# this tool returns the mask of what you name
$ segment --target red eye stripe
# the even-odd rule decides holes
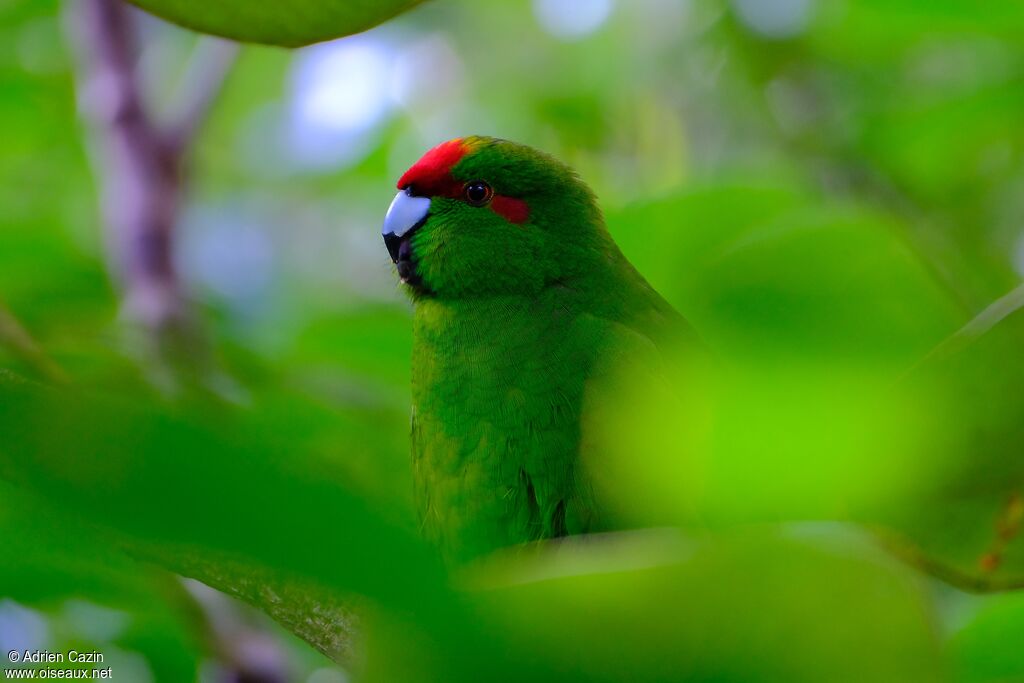
[[[397,184],[398,190],[412,185],[418,195],[433,196],[456,197],[461,195],[462,183],[455,181],[451,174],[451,170],[470,150],[469,146],[458,138],[443,143],[430,150],[401,177]]]
[[[516,224],[524,223],[529,218],[529,205],[523,200],[502,195],[495,195],[492,199],[490,205],[491,209],[496,213],[500,215],[510,222]]]

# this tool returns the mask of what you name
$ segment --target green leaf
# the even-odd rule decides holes
[[[926,568],[956,584],[975,590],[996,590],[1024,586],[1024,461],[1021,457],[1021,445],[1024,441],[1024,358],[1021,354],[1021,341],[1024,337],[1024,286],[1018,288],[994,304],[934,352],[904,382],[933,396],[929,428],[933,434],[932,475],[913,500],[906,500],[879,521],[900,535],[896,545]]]
[[[347,487],[336,463],[242,433],[244,425],[226,410],[212,419],[171,413],[165,406],[137,401],[134,405],[48,391],[0,373],[0,431],[6,436],[0,447],[0,476],[21,490],[39,494],[63,510],[72,510],[83,519],[143,543],[226,554],[269,568],[289,572],[337,589],[359,592],[406,605],[431,599],[427,586],[440,584],[441,570],[409,530],[372,510],[363,499]]]
[[[993,683],[1024,680],[1024,650],[1019,646],[1020,634],[1024,628],[1024,595],[1019,592],[980,597],[975,604],[967,604],[971,609],[962,627],[952,635],[950,644],[951,658],[956,676],[955,680],[964,683]]]
[[[168,573],[125,556],[111,539],[74,516],[62,514],[42,501],[34,500],[0,481],[0,535],[4,540],[5,552],[0,555],[0,581],[5,597],[41,611],[49,617],[53,629],[78,645],[97,636],[96,632],[81,632],[79,624],[69,623],[69,606],[84,604],[125,619],[123,626],[113,630],[91,645],[103,649],[112,641],[143,655],[159,680],[187,680],[194,677],[204,641],[191,632],[196,626],[180,584]],[[111,654],[115,670],[124,654],[119,651]]]
[[[862,512],[913,498],[934,467],[930,413],[932,391],[908,386],[893,390],[896,378],[960,325],[960,313],[914,253],[898,237],[900,225],[884,213],[841,203],[820,203],[785,185],[711,186],[618,214],[625,248],[653,282],[688,317],[719,361],[709,391],[687,371],[667,382],[668,397],[659,392],[659,378],[647,378],[634,368],[621,368],[624,381],[609,395],[630,396],[610,404],[610,413],[593,421],[595,439],[610,447],[610,458],[589,465],[618,509],[647,524],[794,519],[858,520]],[[660,251],[674,256],[657,268]],[[622,405],[644,407],[624,411]]]
[[[190,0],[131,0],[138,6],[158,16],[191,29],[240,41],[295,47],[354,34],[369,29],[419,4],[423,0],[296,0],[286,3],[264,2],[248,2],[244,0],[219,0],[215,2],[197,3]]]
[[[855,535],[838,527],[806,526],[782,528],[753,528],[698,540],[674,537],[673,532],[629,534],[562,544],[518,564],[496,566],[499,586],[479,594],[484,623],[496,621],[487,631],[504,633],[508,646],[518,648],[520,665],[537,667],[527,680],[634,681],[744,681],[941,681],[943,664],[933,614],[919,579]]]

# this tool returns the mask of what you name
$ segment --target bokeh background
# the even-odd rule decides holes
[[[91,647],[106,653],[116,681],[280,680],[334,683],[362,671],[369,680],[475,680],[484,666],[539,680],[875,680],[1024,681],[1024,543],[1016,539],[1024,512],[1024,289],[1024,11],[1013,4],[923,0],[510,0],[490,3],[432,0],[365,33],[297,49],[242,45],[185,156],[170,245],[187,331],[156,329],[134,313],[100,197],[110,170],[85,83],[76,1],[2,0],[0,12],[0,367],[57,389],[0,396],[0,649]],[[623,514],[658,533],[479,570],[470,581],[442,576],[416,542],[408,458],[410,311],[378,234],[399,174],[438,141],[467,134],[495,135],[540,147],[572,165],[597,193],[612,233],[635,265],[693,324],[720,364],[713,381],[669,378],[685,388],[685,410],[637,385],[607,425],[617,454],[612,494]],[[271,611],[256,585],[292,585],[292,575],[370,604],[371,655],[345,668],[316,651],[292,612]],[[139,46],[131,55],[142,98],[155,122],[171,119],[212,40],[132,9]],[[231,571],[209,571],[222,555],[261,567],[240,590]],[[152,562],[216,585],[267,612],[151,566]],[[94,397],[67,410],[63,395]]]

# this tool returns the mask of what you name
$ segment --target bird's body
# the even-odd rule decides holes
[[[683,319],[649,286],[613,243],[589,190],[565,166],[530,148],[490,138],[471,138],[448,142],[429,153],[402,178],[398,203],[429,198],[414,229],[392,230],[389,248],[411,289],[415,307],[412,370],[413,423],[412,446],[414,476],[424,531],[452,558],[469,558],[506,545],[606,528],[609,522],[583,464],[587,447],[584,425],[595,377],[625,358],[631,362],[660,363],[658,349],[687,334]],[[475,182],[486,185],[486,192],[476,193]]]

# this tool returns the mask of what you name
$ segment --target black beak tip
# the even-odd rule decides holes
[[[397,264],[397,269],[399,276],[403,282],[413,284],[417,281],[415,268],[411,262],[406,260],[400,260]]]
[[[391,232],[382,236],[386,247],[393,262],[393,263],[397,263],[399,259],[399,250],[402,239]]]

